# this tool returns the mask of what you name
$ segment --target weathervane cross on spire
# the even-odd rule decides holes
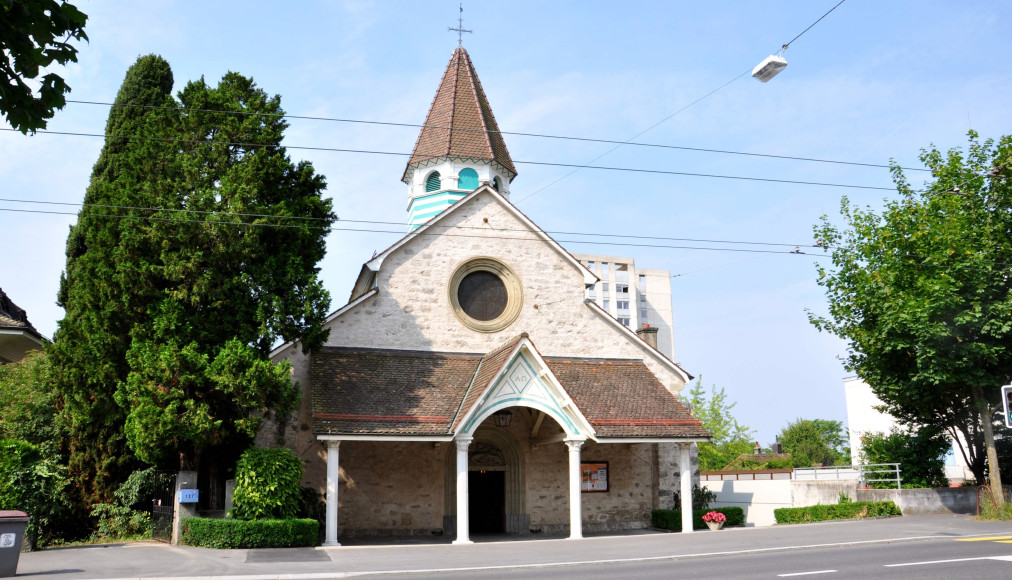
[[[455,28],[451,27],[448,28],[449,31],[454,31],[458,32],[458,47],[462,47],[462,34],[466,32],[467,33],[472,33],[472,30],[464,29],[462,27],[462,11],[463,13],[462,2],[459,9],[458,27]]]

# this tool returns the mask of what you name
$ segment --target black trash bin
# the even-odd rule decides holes
[[[12,577],[16,575],[19,557],[21,550],[26,525],[29,519],[25,512],[17,511],[0,511],[0,577]]]

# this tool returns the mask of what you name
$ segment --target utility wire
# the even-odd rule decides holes
[[[724,88],[750,72],[750,68],[715,89],[691,102],[663,119],[643,130],[624,142],[618,144],[591,160],[587,165],[593,163],[656,127],[660,125],[687,109]],[[551,187],[562,180],[572,175],[584,167],[580,166],[574,165],[574,169],[564,175],[517,201],[517,203],[524,201]]]
[[[76,216],[90,218],[123,219],[142,220],[181,223],[192,223],[216,225],[258,227],[265,228],[300,228],[321,230],[329,232],[342,231],[366,233],[393,234],[404,237],[404,231],[355,228],[316,226],[301,224],[277,224],[250,222],[212,221],[201,219],[181,219],[164,217],[90,213],[81,213],[5,208],[0,208],[0,211],[37,214]],[[601,245],[664,249],[698,250],[764,254],[804,255],[816,258],[830,257],[825,255],[799,253],[794,251],[784,251],[741,248],[723,248],[717,247],[647,244],[624,242],[572,240],[553,240],[558,243]],[[414,235],[453,237],[476,239],[489,239],[487,235],[456,234],[441,232],[421,232]],[[540,238],[496,236],[495,240],[510,241],[545,242]]]
[[[570,175],[581,169],[589,169],[665,175],[670,175],[790,184],[887,191],[894,191],[894,188],[888,187],[829,183],[744,176],[740,176],[635,168],[631,168],[535,161],[513,160],[517,164],[535,165],[572,168]],[[266,144],[235,142],[225,142],[190,139],[114,135],[91,133],[51,131],[40,131],[36,134],[45,134],[102,138],[151,140],[150,141],[234,146],[251,148],[260,147],[271,147],[301,150],[308,150],[409,157],[410,153],[355,149]],[[0,130],[14,132],[13,128],[0,128]],[[518,200],[516,204],[529,198],[532,194]],[[544,187],[533,193],[544,190]]]
[[[131,104],[120,104],[96,101],[74,100],[67,99],[68,103],[86,104],[125,108],[136,108],[239,115],[337,122],[345,123],[446,130],[457,132],[473,132],[594,143],[626,145],[638,147],[667,149],[798,161],[891,169],[891,165],[774,154],[746,152],[730,150],[674,145],[613,140],[607,139],[523,132],[503,131],[485,129],[369,120],[255,112],[247,111],[234,111],[211,109]],[[929,171],[928,169],[912,167],[899,167],[907,171]]]
[[[632,137],[627,141],[631,141],[670,119],[681,112],[717,92],[745,75],[751,73],[751,67],[740,74],[712,91],[690,103],[684,107]],[[519,200],[518,203],[527,199],[554,185],[560,181],[579,171],[582,167],[577,166],[575,169]],[[784,51],[792,43],[846,0],[841,0],[840,2],[799,34],[789,42],[783,45]],[[591,160],[588,164],[593,163],[617,149],[626,143],[617,145]]]
[[[804,34],[832,12],[837,8],[844,3],[845,0],[841,0],[839,2],[800,33],[796,36],[790,41],[783,45],[783,49],[786,50],[790,45]]]
[[[9,198],[0,198],[0,202],[46,205],[73,206],[96,208],[191,214],[280,219],[285,220],[328,221],[330,218],[322,218],[238,212],[194,210],[181,208],[177,209],[70,202],[41,201]],[[545,234],[631,239],[643,240],[706,243],[737,244],[742,245],[823,248],[827,246],[790,243],[783,243],[666,237],[616,234],[542,230]],[[339,218],[337,222],[380,225],[405,226],[404,222],[344,219]],[[439,228],[445,231],[456,229],[488,231],[486,227],[457,225],[449,226],[434,224],[431,228]],[[526,232],[530,230],[511,228],[497,228],[498,232]],[[60,215],[78,215],[60,212]]]

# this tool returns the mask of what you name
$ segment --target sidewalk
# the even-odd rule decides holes
[[[320,548],[245,550],[215,550],[148,542],[51,549],[21,555],[17,576],[60,579],[191,578],[237,577],[262,579],[279,578],[334,578],[402,572],[442,572],[493,569],[547,568],[582,563],[676,559],[729,556],[735,554],[889,542],[922,541],[933,538],[984,535],[1012,535],[1011,522],[976,522],[968,516],[909,516],[859,521],[847,521],[760,528],[731,528],[716,532],[700,530],[690,534],[646,532],[590,537],[580,540],[538,538],[483,541],[479,536],[473,545],[456,546],[439,537],[427,543],[393,544],[391,539],[378,539],[375,544]]]

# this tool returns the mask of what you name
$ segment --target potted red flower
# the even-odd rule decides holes
[[[727,519],[724,513],[715,511],[711,511],[703,515],[702,519],[711,530],[721,530]]]

